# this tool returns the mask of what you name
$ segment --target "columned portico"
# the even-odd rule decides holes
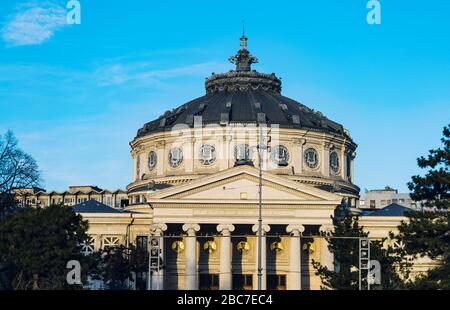
[[[155,271],[154,270],[151,276],[151,287],[148,289],[157,290],[163,290],[164,288],[164,271],[161,267],[161,270]],[[150,225],[150,231],[152,235],[158,237],[162,237],[164,233],[167,229],[167,225],[163,223],[154,223]],[[164,248],[164,238],[159,238],[160,243],[161,257],[164,262],[165,258]]]
[[[286,231],[291,234],[290,243],[290,253],[289,270],[287,286],[288,290],[301,290],[301,238],[300,238],[302,234],[305,229],[303,225],[287,225]]]
[[[334,256],[330,251],[328,248],[328,242],[325,238],[321,238],[321,263],[322,265],[327,267],[329,270],[334,271]],[[332,231],[333,227],[332,225],[322,225],[320,228],[320,232],[328,234]]]
[[[235,228],[234,225],[230,224],[223,225],[222,223],[217,226],[217,232],[221,233],[220,244],[220,264],[219,269],[220,273],[219,280],[219,286],[220,290],[232,290],[232,266],[231,264],[232,260],[231,253],[232,255],[231,240],[231,232],[233,232]]]
[[[261,261],[262,283],[261,288],[262,290],[266,290],[267,284],[267,263],[266,252],[266,235],[270,230],[270,226],[268,225],[262,225],[261,256]],[[254,287],[257,288],[258,278],[258,263],[259,249],[256,242],[255,261],[255,268],[256,272],[254,274]],[[252,230],[258,236],[259,232],[258,225],[253,225]]]
[[[185,290],[197,290],[198,288],[197,251],[196,232],[200,231],[200,226],[197,224],[184,224],[182,227],[183,231],[187,233],[186,241],[185,262]]]

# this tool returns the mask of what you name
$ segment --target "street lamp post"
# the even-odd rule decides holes
[[[258,153],[259,177],[259,204],[258,227],[258,269],[257,273],[258,279],[258,290],[262,290],[262,254],[263,256],[262,249],[262,154],[263,150],[268,147],[264,144],[262,128],[259,124],[259,139],[257,147]]]

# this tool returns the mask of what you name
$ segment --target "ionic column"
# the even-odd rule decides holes
[[[232,261],[231,252],[231,232],[233,232],[235,228],[233,224],[226,224],[224,225],[220,224],[217,226],[217,230],[222,236],[220,239],[220,265],[219,286],[220,290],[232,290],[232,267],[231,263]]]
[[[266,235],[270,230],[270,226],[268,225],[262,225],[261,251],[262,255],[261,254],[262,281],[261,290],[266,290],[267,279],[266,248]],[[254,276],[253,286],[257,288],[258,282],[258,258],[259,254],[258,241],[256,243],[256,249],[255,253],[256,253],[255,259],[256,273]],[[252,228],[252,231],[256,233],[257,238],[258,238],[259,232],[258,228],[259,224],[255,224]]]
[[[164,238],[162,238],[163,234],[167,229],[167,225],[163,223],[155,223],[150,225],[150,231],[154,237],[161,237],[159,239],[160,243],[161,257],[163,261],[165,261],[164,244]],[[151,276],[151,289],[154,290],[163,290],[164,288],[164,269],[160,269],[162,270],[154,271],[152,275],[148,275]]]
[[[198,290],[197,262],[197,251],[196,232],[200,231],[200,226],[197,224],[185,224],[181,227],[187,234],[186,240],[185,261],[185,290]]]
[[[301,239],[300,237],[305,229],[303,225],[287,225],[286,231],[291,234],[290,243],[290,250],[289,273],[287,287],[288,290],[301,290]]]
[[[320,258],[321,265],[326,266],[330,271],[334,271],[334,255],[330,251],[328,248],[328,242],[325,238],[321,238],[321,260]],[[322,225],[320,228],[320,232],[327,233],[331,232],[334,226],[330,225]]]

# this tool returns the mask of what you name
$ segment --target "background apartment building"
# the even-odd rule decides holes
[[[399,193],[397,189],[394,189],[388,186],[383,189],[379,189],[371,190],[362,193],[359,201],[359,208],[366,209],[378,209],[383,208],[391,204],[395,204],[403,206],[408,208],[417,209],[420,205],[420,204],[412,200],[409,193]]]
[[[94,186],[87,185],[89,186],[70,186],[69,189],[63,192],[48,192],[44,189],[35,187],[27,188],[20,188],[14,189],[15,198],[18,205],[21,206],[46,207],[55,204],[62,204],[68,206],[73,206],[87,201],[92,199],[114,208],[122,208],[128,204],[128,197],[126,191],[122,190],[111,191]]]

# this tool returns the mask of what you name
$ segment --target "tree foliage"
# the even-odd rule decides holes
[[[321,278],[322,282],[321,289],[353,290],[359,289],[359,238],[366,238],[370,235],[362,229],[364,228],[359,225],[358,217],[354,216],[347,212],[343,216],[333,217],[334,230],[329,233],[323,233],[322,235],[328,243],[328,249],[334,255],[335,265],[334,271],[314,260],[313,265],[316,270],[316,274]],[[370,245],[370,256],[371,260],[379,260],[381,267],[381,284],[377,285],[372,285],[372,289],[395,289],[403,287],[404,279],[407,275],[409,270],[409,262],[403,260],[402,254],[391,245],[386,243],[387,238],[382,240],[371,240]]]
[[[6,214],[10,213],[14,206],[14,199],[12,192],[14,188],[20,188],[24,187],[37,186],[40,181],[40,173],[37,164],[33,158],[18,147],[18,142],[11,131],[8,131],[4,136],[0,136],[0,218]]]
[[[144,273],[148,271],[148,253],[147,249],[143,249],[130,245],[127,247],[122,245],[115,247],[110,247],[103,250],[101,255],[100,270],[98,277],[104,282],[106,289],[113,290],[128,289],[132,288],[132,284],[135,280],[136,274],[140,273]]]
[[[65,289],[82,288],[78,286],[69,286],[66,281],[67,272],[66,265],[69,260],[76,260],[80,261],[83,279],[85,280],[89,269],[89,258],[81,253],[82,244],[88,241],[86,233],[88,226],[87,222],[82,220],[81,215],[76,215],[70,207],[58,206],[51,206],[43,209],[39,208],[34,209],[30,208],[22,209],[0,222],[0,270],[0,276],[3,288],[10,289]]]
[[[448,210],[450,206],[450,131],[450,124],[443,129],[442,147],[435,150],[430,150],[427,157],[420,157],[417,161],[420,168],[429,170],[423,176],[417,175],[412,177],[412,181],[408,183],[408,187],[412,191],[411,198],[416,201],[421,201],[423,205],[427,207]]]
[[[421,202],[424,207],[423,212],[412,212],[408,214],[408,221],[402,222],[399,227],[398,242],[404,243],[404,249],[408,255],[415,257],[427,257],[436,261],[440,266],[430,270],[409,283],[409,288],[424,289],[450,289],[450,209],[450,173],[449,169],[450,157],[450,124],[443,129],[442,146],[435,150],[430,150],[428,156],[418,158],[418,166],[423,169],[427,170],[423,176],[417,175],[412,177],[412,181],[408,183],[408,187],[412,191],[411,196],[414,200]]]

